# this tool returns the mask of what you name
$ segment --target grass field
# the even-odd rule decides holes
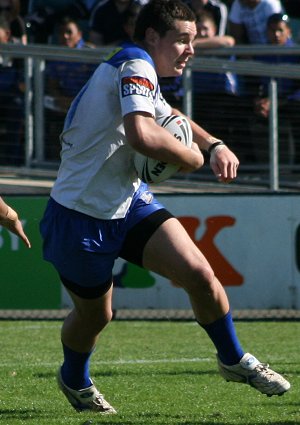
[[[1,321],[0,326],[1,356],[0,423],[4,425],[81,425],[86,424],[161,425],[260,425],[264,424],[283,425],[300,425],[300,322],[237,322],[237,330],[243,346],[262,361],[269,362],[273,368],[282,373],[291,381],[292,389],[282,397],[268,397],[245,385],[225,382],[217,373],[214,348],[202,329],[193,322],[113,321],[104,332],[91,364],[92,377],[107,399],[118,411],[117,415],[105,417],[90,413],[78,413],[70,407],[64,396],[57,390],[56,373],[62,359],[60,343],[60,321]]]

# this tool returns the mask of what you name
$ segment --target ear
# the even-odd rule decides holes
[[[146,29],[145,35],[145,39],[146,43],[150,46],[152,46],[156,45],[160,38],[159,34],[152,28],[150,27]]]

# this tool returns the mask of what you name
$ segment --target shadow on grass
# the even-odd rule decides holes
[[[161,371],[150,369],[152,370],[143,369],[142,371],[140,368],[136,371],[132,370],[115,370],[95,371],[91,374],[95,377],[133,376],[151,376],[155,375],[160,376],[168,376],[191,375],[195,375],[199,376],[204,375],[218,375],[218,372],[215,370],[208,370],[204,371],[194,370],[175,370],[169,371],[167,370]],[[40,372],[32,374],[35,378],[46,379],[56,377],[57,371],[51,372]]]
[[[4,420],[6,419],[10,419],[14,418],[16,419],[25,421],[26,419],[30,420],[38,418],[44,418],[51,417],[50,412],[49,415],[45,414],[45,411],[40,411],[36,409],[32,408],[25,408],[23,409],[0,409],[0,411],[1,423],[5,424]]]
[[[198,419],[190,420],[182,415],[163,415],[159,413],[149,412],[143,412],[143,413],[136,416],[138,417],[127,418],[123,415],[117,415],[112,418],[102,417],[101,420],[94,417],[88,420],[80,422],[80,425],[146,425],[210,425],[280,425],[299,425],[299,420],[286,420],[266,421],[268,420],[259,421],[253,418],[253,421],[249,421],[248,418],[246,423],[243,421],[236,421],[232,422],[228,419],[223,421],[219,418],[215,417],[215,421],[213,415],[205,420]]]
[[[223,421],[197,420],[189,420],[179,415],[171,416],[173,415],[168,415],[164,422],[163,415],[156,413],[145,413],[134,419],[124,419],[124,416],[114,416],[114,420],[107,421],[107,417],[103,416],[99,420],[98,418],[88,419],[78,418],[78,425],[119,425],[165,425],[169,424],[176,425],[233,425],[227,420]],[[10,420],[14,419],[17,420],[21,420],[24,424],[28,419],[28,423],[36,419],[47,419],[45,418],[53,419],[53,415],[49,414],[47,415],[45,411],[40,411],[36,409],[0,409],[1,423],[5,424],[5,419]],[[256,420],[247,421],[247,425],[299,425],[299,420],[294,420],[284,421],[277,420],[274,422],[259,422]],[[234,422],[234,425],[245,425],[245,422]],[[299,406],[300,405],[294,402],[295,406]]]
[[[162,419],[156,420],[158,421],[149,418],[149,423],[148,421],[134,420],[130,421],[110,422],[95,420],[91,420],[80,422],[80,425],[114,425],[118,424],[127,425],[162,425]],[[229,421],[221,422],[223,421],[218,422],[212,421],[203,421],[199,420],[195,421],[190,421],[182,419],[177,421],[173,419],[170,421],[166,420],[165,425],[169,423],[173,425],[232,425]],[[266,421],[260,422],[255,421],[251,422],[247,422],[247,425],[299,425],[299,421],[297,420],[295,421],[287,421],[265,422]],[[238,422],[240,423],[235,422],[234,425],[245,425],[245,422]]]
[[[168,376],[191,375],[195,375],[199,376],[204,375],[218,375],[218,372],[215,370],[204,371],[194,370],[174,370],[170,371],[166,370],[161,371],[151,368],[151,370],[145,370],[147,369],[142,370],[140,369],[135,371],[133,370],[127,371],[129,370],[123,371],[119,370],[115,371],[111,370],[105,371],[94,371],[93,375],[96,377],[101,377],[122,376],[153,376],[155,375],[160,376]]]

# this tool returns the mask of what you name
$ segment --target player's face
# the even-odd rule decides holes
[[[156,33],[155,42],[150,45],[150,53],[154,61],[158,75],[161,77],[168,77],[181,75],[188,61],[194,54],[194,49],[192,44],[197,34],[196,26],[195,22],[175,20],[175,29],[167,31],[167,32],[162,38]]]
[[[284,45],[291,35],[291,31],[287,24],[284,21],[276,23],[269,24],[268,28],[267,29],[267,35],[268,39],[271,44],[280,45]]]

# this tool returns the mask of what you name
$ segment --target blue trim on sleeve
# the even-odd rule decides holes
[[[126,42],[116,49],[112,53],[105,61],[107,63],[111,65],[116,68],[117,68],[125,62],[130,60],[137,59],[142,59],[146,61],[155,68],[154,62],[148,53],[144,50],[138,46],[132,43]]]

